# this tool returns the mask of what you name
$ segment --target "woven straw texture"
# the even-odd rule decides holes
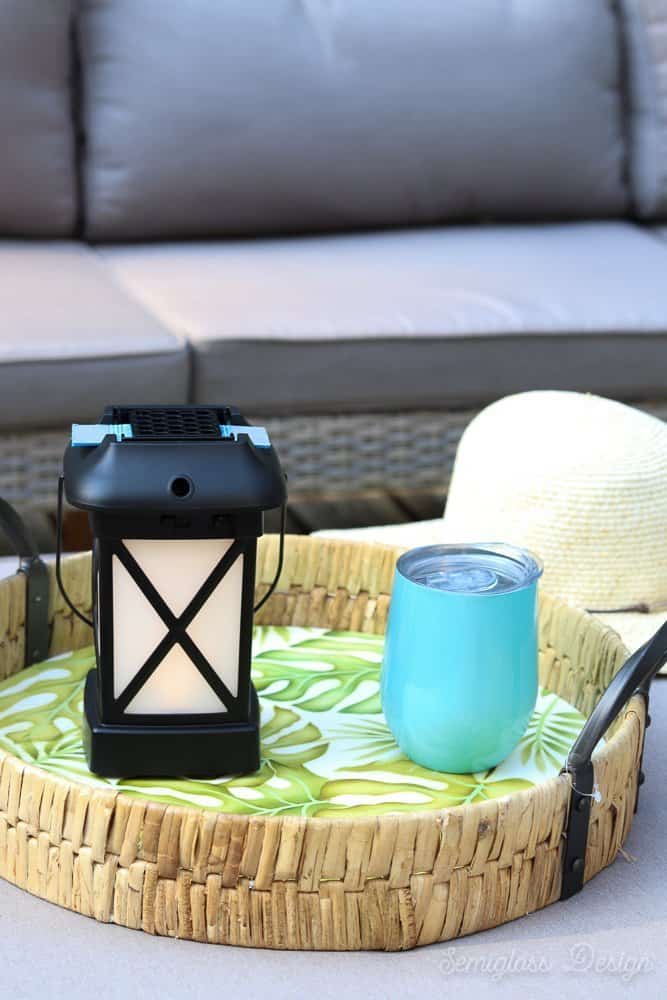
[[[444,519],[442,541],[502,540],[533,550],[544,562],[543,590],[577,606],[597,611],[667,606],[667,424],[635,408],[594,395],[551,391],[536,391],[504,398],[486,408],[469,424],[459,443]]]
[[[565,775],[507,797],[444,810],[353,818],[250,817],[221,814],[126,797],[114,790],[76,785],[8,755],[0,755],[0,875],[34,894],[89,916],[158,934],[239,945],[309,949],[405,949],[474,932],[532,912],[559,898],[563,842],[570,788]],[[278,589],[258,615],[258,624],[303,625],[384,633],[397,549],[329,540],[290,537]],[[616,634],[580,611],[543,598],[540,621],[540,680],[587,715],[623,661],[624,649]],[[644,723],[643,701],[632,699],[593,760],[601,799],[592,806],[585,873],[587,880],[613,860],[631,828]],[[22,669],[24,634],[24,582],[19,576],[0,583],[0,676],[8,676]],[[89,644],[91,634],[65,607],[51,580],[51,656]],[[90,611],[90,556],[69,557],[62,566],[65,582],[78,607]],[[257,595],[263,594],[274,572],[278,539],[268,536],[259,547]]]

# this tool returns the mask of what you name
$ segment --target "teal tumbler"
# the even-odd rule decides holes
[[[526,731],[536,701],[538,684],[537,589],[543,566],[533,554],[507,544],[433,545],[407,551],[398,559],[390,607],[381,680],[382,707],[388,724],[401,750],[416,763],[441,772],[474,773],[489,770],[508,756]]]

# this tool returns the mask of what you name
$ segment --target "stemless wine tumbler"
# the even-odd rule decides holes
[[[537,697],[537,585],[543,566],[531,553],[502,543],[463,545],[432,545],[410,550],[399,558],[396,569],[386,637],[381,684],[382,707],[388,724],[402,751],[416,762],[433,770],[456,773],[473,773],[490,769],[510,754],[527,728]]]

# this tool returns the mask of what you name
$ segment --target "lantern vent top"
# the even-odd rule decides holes
[[[109,514],[133,511],[139,514],[179,513],[205,511],[221,514],[254,510],[261,511],[281,506],[285,500],[285,478],[266,429],[252,425],[232,406],[136,406],[108,406],[97,424],[73,424],[71,441],[66,450],[64,464],[66,497],[74,507]]]

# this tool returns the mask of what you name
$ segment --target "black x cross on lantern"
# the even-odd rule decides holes
[[[129,573],[169,630],[115,701],[118,711],[124,712],[133,699],[159,666],[176,643],[180,644],[208,684],[229,712],[235,715],[238,711],[238,700],[231,692],[187,632],[188,627],[236,560],[244,553],[242,543],[237,539],[220,560],[182,613],[178,617],[173,613],[136,560],[121,541],[113,543],[111,549]]]

